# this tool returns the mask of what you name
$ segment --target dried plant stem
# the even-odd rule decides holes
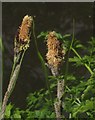
[[[17,78],[20,68],[20,65],[17,65],[13,74],[11,78],[6,92],[4,96],[3,103],[2,104],[1,113],[0,118],[1,116],[0,120],[4,118],[4,116],[6,108],[7,103],[9,98],[11,94],[13,89],[14,89]]]
[[[58,80],[57,85],[57,100],[54,104],[55,111],[57,120],[61,120],[62,116],[62,99],[64,92],[64,80]]]
[[[18,76],[23,58],[24,57],[25,51],[24,50],[20,59],[20,61],[19,64],[16,65],[16,63],[18,63],[18,61],[15,61],[14,64],[17,66],[15,66],[15,68],[13,67],[14,68],[14,71],[12,70],[12,74],[11,75],[10,81],[6,92],[4,96],[3,103],[2,103],[2,108],[1,107],[0,120],[4,119],[5,111],[6,110],[6,106],[9,98],[15,86]],[[19,60],[19,59],[18,60]],[[14,66],[14,65],[13,66]]]
[[[64,94],[64,80],[57,80],[57,99],[54,104],[54,107],[57,120],[61,120],[62,118],[62,98]],[[56,77],[53,71],[52,74],[52,75]],[[52,71],[52,70],[51,69],[51,71]],[[57,73],[58,73],[58,72],[57,71]]]
[[[59,41],[57,37],[57,33],[54,31],[52,31],[48,33],[47,38],[47,51],[48,49],[46,56],[47,61],[47,65],[51,71],[53,76],[55,77],[59,76],[59,69],[64,57],[65,53],[65,51],[62,46],[63,44]],[[58,78],[57,87],[57,99],[55,103],[54,104],[55,111],[56,115],[56,118],[59,120],[62,118],[62,111],[61,113],[62,109],[62,98],[64,91],[64,82],[63,80],[59,80]]]
[[[32,20],[33,20],[31,16],[26,15],[23,19],[21,26],[19,27],[17,35],[15,36],[14,45],[14,62],[10,78],[10,80],[6,93],[5,93],[1,109],[0,118],[0,120],[4,119],[5,112],[7,103],[10,96],[15,86],[16,80],[17,80],[21,65],[25,52],[29,46],[30,40],[30,36],[31,32],[30,34],[30,29],[32,25]]]

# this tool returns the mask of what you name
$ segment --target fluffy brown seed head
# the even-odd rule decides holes
[[[19,29],[19,40],[27,42],[25,41],[29,40],[29,31],[31,27],[32,21],[32,17],[27,15],[23,18],[23,19],[22,23]]]
[[[17,53],[23,50],[28,48],[29,47],[30,37],[30,29],[32,25],[33,19],[31,16],[26,15],[23,19],[21,26],[19,28],[18,33],[15,39],[15,48],[14,49],[15,53]]]
[[[47,45],[48,51],[46,55],[47,62],[51,70],[53,75],[56,76],[58,75],[58,71],[60,66],[62,62],[63,57],[64,55],[62,51],[63,51],[62,46],[59,40],[57,39],[55,31],[51,32],[50,31],[47,37]]]

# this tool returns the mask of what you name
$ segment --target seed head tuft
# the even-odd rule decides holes
[[[56,34],[56,32],[54,31],[50,32],[49,32],[47,36],[47,47],[48,51],[46,55],[47,62],[49,66],[49,68],[50,68],[53,75],[56,76],[59,74],[59,72],[58,74],[59,68],[62,62],[62,60],[64,56],[64,55],[61,42],[57,39]]]
[[[26,15],[23,19],[22,23],[18,30],[18,32],[15,38],[15,48],[14,49],[15,53],[17,53],[28,48],[29,47],[30,37],[30,29],[32,25],[33,19],[31,16]]]

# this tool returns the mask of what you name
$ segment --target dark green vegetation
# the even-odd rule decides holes
[[[58,75],[58,79],[64,79],[65,81],[65,93],[62,100],[63,102],[63,110],[62,108],[63,117],[68,118],[80,118],[78,119],[85,118],[95,118],[95,38],[91,37],[91,39],[87,42],[85,46],[81,44],[78,40],[74,38],[74,32],[73,35],[62,35],[58,33],[57,34],[58,39],[62,41],[64,46],[63,46],[66,51],[66,53],[62,68],[61,69],[61,73],[59,77]],[[39,58],[39,60],[41,60],[45,76],[46,77],[47,89],[42,89],[33,93],[30,93],[27,98],[27,105],[25,110],[21,110],[20,108],[16,108],[15,105],[13,105],[10,103],[7,107],[5,115],[6,118],[12,118],[10,119],[19,118],[25,119],[27,120],[29,118],[40,118],[38,119],[45,118],[55,118],[54,104],[53,104],[56,98],[56,94],[57,78],[52,76],[48,76],[47,72],[47,68],[45,65],[45,63],[42,56],[37,47],[37,41],[39,39],[40,36],[43,40],[44,40],[47,34],[47,31],[46,33],[42,32],[38,37],[38,39],[37,40],[35,39],[36,46],[37,50],[36,48]]]

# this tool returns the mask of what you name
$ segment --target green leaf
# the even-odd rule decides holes
[[[70,80],[75,81],[76,79],[77,78],[73,75],[68,75],[67,78],[68,81],[72,81]]]
[[[71,36],[71,34],[65,34],[64,36],[63,34],[63,39],[67,38]]]
[[[36,37],[39,38],[44,37],[45,38],[47,36],[48,32],[42,32]]]
[[[79,44],[75,46],[77,47],[75,48],[83,48],[85,47],[81,44]]]
[[[59,39],[63,39],[63,37],[60,33],[56,33],[56,37]]]
[[[73,117],[77,117],[77,114],[83,113],[93,109],[94,108],[94,104],[95,102],[89,100],[85,100],[87,101],[83,104],[82,102],[81,106],[75,107],[74,108],[72,112],[73,112]]]
[[[20,113],[19,109],[17,109],[14,111],[13,118],[19,119],[17,118],[21,119],[21,111]]]
[[[6,108],[5,115],[6,118],[10,118],[11,114],[11,111],[13,107],[14,106],[10,104],[12,103],[8,104]]]

